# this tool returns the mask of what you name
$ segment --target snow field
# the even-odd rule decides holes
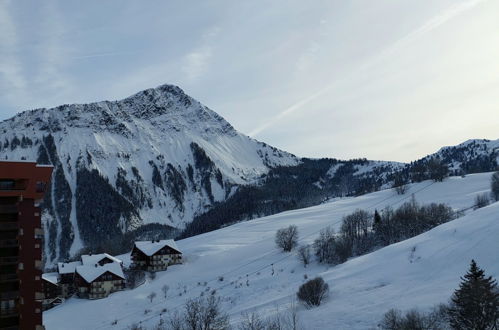
[[[152,327],[165,317],[163,309],[180,311],[187,299],[209,294],[214,288],[223,300],[222,306],[235,325],[243,312],[257,311],[263,317],[286,311],[300,285],[305,282],[305,275],[309,278],[321,275],[330,286],[330,297],[322,306],[308,310],[299,305],[298,317],[306,329],[368,329],[374,327],[387,310],[394,307],[404,309],[415,307],[429,308],[437,303],[446,302],[464,274],[472,257],[491,275],[497,278],[499,274],[499,203],[474,211],[470,211],[464,216],[411,239],[392,245],[334,267],[313,263],[305,269],[294,253],[283,253],[275,247],[274,236],[277,229],[291,225],[299,226],[300,244],[312,243],[321,229],[329,225],[339,228],[342,217],[360,208],[370,211],[388,206],[397,207],[414,194],[419,203],[444,202],[457,210],[471,207],[476,195],[490,189],[490,172],[462,177],[451,177],[441,183],[423,182],[410,185],[408,193],[400,197],[391,189],[354,198],[336,199],[324,204],[304,209],[290,211],[233,225],[216,231],[178,241],[178,246],[184,253],[184,264],[169,267],[167,271],[158,273],[156,278],[135,289],[115,293],[107,298],[93,301],[71,298],[62,305],[44,313],[44,322],[48,330],[67,329],[69,323],[72,329],[126,329],[130,324],[142,322],[144,326]],[[170,287],[167,299],[162,298],[161,287],[166,284]],[[153,291],[159,296],[151,303],[146,297]],[[126,255],[119,258],[127,259]]]

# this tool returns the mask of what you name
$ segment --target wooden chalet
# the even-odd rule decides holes
[[[90,266],[95,268],[95,265],[102,266],[109,264],[117,264],[121,270],[123,262],[119,259],[106,253],[102,253],[100,254],[90,254],[81,256],[81,261],[76,261],[65,263],[58,263],[59,284],[62,298],[67,298],[76,292],[79,294],[77,291],[78,287],[75,286],[76,278],[76,271],[78,267],[85,266]]]
[[[42,302],[42,308],[44,311],[53,307],[58,304],[60,304],[63,300],[61,296],[61,288],[58,282],[58,273],[43,273],[42,276],[42,289],[44,294],[44,298]]]
[[[150,241],[136,241],[131,253],[132,267],[136,269],[141,269],[152,272],[166,270],[169,265],[178,264],[182,263],[182,253],[178,248],[174,240],[154,240]]]
[[[77,294],[80,298],[97,299],[107,297],[110,293],[122,290],[125,288],[126,283],[124,274],[120,264],[114,262],[112,263],[107,263],[102,266],[98,264],[90,265],[84,265],[76,267],[74,283]]]

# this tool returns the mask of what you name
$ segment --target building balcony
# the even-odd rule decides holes
[[[7,318],[14,317],[18,315],[18,311],[17,308],[13,308],[3,309],[4,308],[0,309],[0,318]]]
[[[0,248],[2,248],[17,247],[19,245],[18,241],[14,239],[0,239]]]
[[[0,283],[10,282],[14,282],[18,280],[18,278],[17,274],[13,273],[15,274],[1,274],[0,277]]]
[[[19,258],[16,256],[12,256],[8,257],[0,257],[0,264],[6,265],[9,264],[17,264]]]
[[[0,292],[0,300],[10,300],[17,299],[19,296],[19,291],[3,291],[5,292]]]
[[[26,180],[17,180],[5,179],[1,179],[0,182],[0,191],[16,191],[25,190],[27,186],[28,181]]]
[[[19,226],[18,222],[0,222],[0,230],[18,230]]]
[[[18,213],[18,209],[17,206],[13,205],[0,205],[0,214],[16,214]]]

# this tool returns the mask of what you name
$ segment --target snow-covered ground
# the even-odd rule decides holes
[[[301,243],[312,243],[321,229],[329,225],[339,228],[342,217],[358,208],[368,210],[381,209],[388,205],[396,207],[414,195],[419,203],[444,202],[456,209],[463,209],[472,205],[476,195],[489,190],[491,173],[449,178],[441,183],[424,182],[410,185],[408,192],[402,197],[390,189],[354,198],[337,199],[318,206],[286,212],[238,224],[177,242],[178,246],[184,252],[185,264],[170,267],[167,271],[158,273],[156,278],[135,289],[114,293],[110,297],[95,301],[73,298],[61,305],[44,313],[44,322],[48,330],[65,329],[125,329],[134,322],[151,327],[159,322],[161,312],[165,307],[168,311],[181,310],[186,300],[215,289],[223,299],[223,307],[229,314],[233,323],[237,323],[242,312],[255,310],[263,317],[287,309],[299,286],[308,278],[320,275],[328,282],[331,291],[328,300],[319,308],[307,309],[300,305],[298,315],[305,329],[368,329],[374,327],[389,308],[429,308],[438,303],[446,302],[466,271],[471,259],[475,258],[488,275],[499,278],[499,202],[475,211],[467,210],[465,216],[416,237],[387,247],[367,255],[355,258],[339,266],[329,267],[314,262],[305,269],[293,253],[283,253],[275,247],[274,236],[277,229],[293,224],[298,226]],[[170,287],[166,300],[162,295],[161,287],[166,284]],[[158,295],[151,304],[146,296],[155,291]]]

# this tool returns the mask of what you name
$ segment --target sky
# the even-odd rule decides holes
[[[64,104],[121,99],[144,89],[167,83],[176,85],[221,115],[241,132],[271,145],[304,157],[366,158],[381,160],[410,161],[436,151],[443,146],[457,144],[471,138],[499,139],[499,0],[357,0],[207,1],[58,0],[0,0],[0,120],[6,119],[21,111]]]

